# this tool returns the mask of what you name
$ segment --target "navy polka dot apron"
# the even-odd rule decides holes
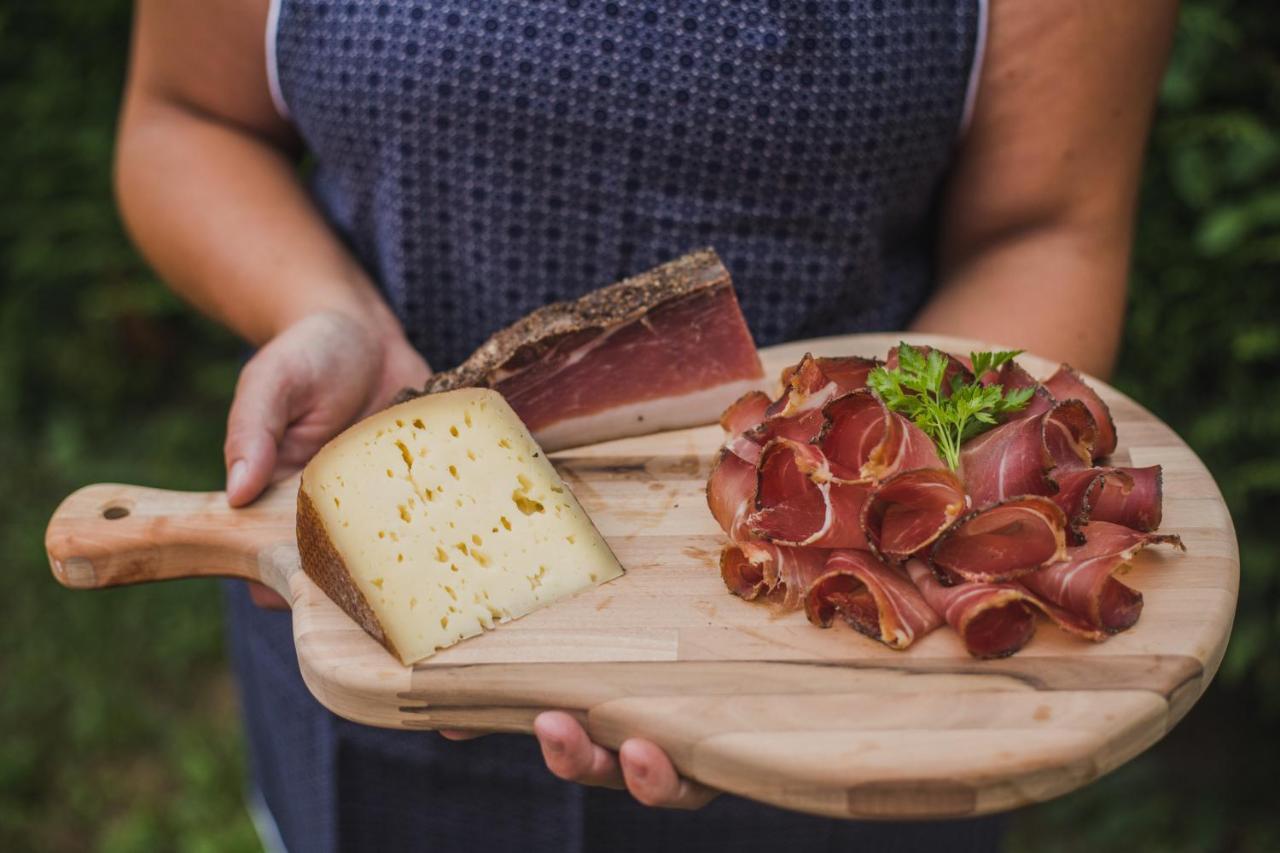
[[[931,291],[934,203],[964,119],[982,21],[978,0],[726,0],[650,2],[399,0],[380,2],[273,0],[268,38],[269,77],[277,106],[298,129],[313,159],[312,188],[319,207],[378,283],[411,339],[437,370],[455,365],[492,332],[550,300],[571,297],[707,244],[723,255],[758,343],[904,326]],[[910,825],[840,822],[793,814],[725,795],[696,813],[645,809],[622,793],[561,783],[545,770],[533,738],[501,735],[455,744],[432,734],[375,730],[337,719],[312,700],[298,674],[287,614],[255,610],[240,584],[228,584],[230,648],[241,686],[254,781],[291,851],[432,849],[557,851],[690,850],[980,850],[995,845],[992,820]]]

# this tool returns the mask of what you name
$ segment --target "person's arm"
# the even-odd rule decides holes
[[[912,330],[959,335],[1024,348],[1106,378],[1114,365],[1122,328],[1136,194],[1150,118],[1174,30],[1177,4],[1172,0],[1041,2],[992,1],[987,46],[971,127],[961,144],[944,197],[939,248],[939,289],[914,320]]]
[[[361,414],[383,404],[403,386],[421,384],[429,372],[363,270],[324,221],[297,178],[298,142],[288,124],[277,114],[268,94],[263,43],[267,6],[262,0],[141,0],[136,5],[131,58],[117,140],[115,180],[120,208],[132,237],[169,286],[218,321],[261,348],[243,371],[229,419],[226,452],[229,500],[236,506],[254,499],[274,475],[302,464],[322,443]]]
[[[303,464],[325,441],[361,415],[381,406],[402,387],[423,385],[430,369],[410,345],[365,273],[325,223],[297,180],[294,156],[299,145],[288,125],[276,113],[267,92],[263,40],[266,0],[138,0],[131,62],[117,144],[116,183],[120,206],[134,240],[174,291],[261,348],[242,370],[229,418],[226,451],[229,502],[237,506],[253,500],[272,477]],[[705,802],[715,793],[679,778],[666,753],[650,741],[634,738],[622,744],[619,756],[592,743],[572,716],[551,711],[534,723],[549,769],[559,777],[584,784],[626,787],[645,804],[689,808]]]
[[[136,7],[132,51],[116,151],[116,185],[121,211],[136,243],[172,289],[251,342],[260,345],[305,315],[324,309],[343,311],[359,319],[390,316],[366,275],[322,219],[298,179],[296,165],[299,144],[290,126],[278,115],[263,84],[266,77],[263,37],[267,4],[250,0],[140,0]]]

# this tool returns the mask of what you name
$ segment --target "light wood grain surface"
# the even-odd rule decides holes
[[[1073,639],[1046,623],[1020,654],[1002,661],[974,661],[949,629],[938,630],[904,652],[895,652],[840,625],[824,631],[809,624],[801,612],[784,613],[730,596],[717,573],[722,535],[705,506],[704,483],[722,434],[717,426],[633,438],[555,453],[551,458],[627,568],[626,576],[443,651],[412,668],[403,667],[332,604],[299,570],[293,535],[295,480],[280,484],[250,509],[228,510],[221,493],[185,494],[117,485],[88,486],[67,499],[50,522],[46,540],[54,575],[67,586],[83,588],[213,574],[262,579],[290,599],[299,664],[306,683],[321,702],[343,717],[378,726],[415,729],[468,728],[526,732],[537,712],[555,707],[575,712],[599,742],[615,747],[628,736],[648,736],[666,748],[683,773],[713,787],[792,809],[838,817],[887,818],[972,815],[1049,799],[1089,782],[1154,744],[1189,710],[1217,671],[1230,631],[1238,589],[1238,551],[1232,523],[1218,489],[1200,461],[1174,433],[1130,399],[1094,381],[1114,413],[1120,440],[1115,464],[1164,465],[1164,528],[1182,535],[1187,553],[1156,549],[1141,553],[1123,580],[1143,592],[1146,607],[1136,628],[1098,645]],[[804,353],[883,355],[899,335],[863,335],[790,344],[763,351],[770,379]],[[911,341],[967,350],[969,344],[914,334]],[[1039,376],[1055,366],[1026,355],[1021,360]]]

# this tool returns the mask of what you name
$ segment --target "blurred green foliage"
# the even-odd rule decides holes
[[[1231,641],[1216,682],[1186,720],[1159,746],[1097,784],[1016,816],[1010,847],[1014,850],[1280,851],[1280,821],[1275,808],[1280,749],[1280,447],[1280,53],[1280,20],[1272,3],[1223,0],[1189,0],[1183,3],[1178,36],[1163,88],[1145,172],[1124,347],[1115,383],[1171,425],[1207,463],[1229,504],[1238,535],[1242,567],[1239,605]]]
[[[0,141],[0,285],[0,539],[10,578],[0,608],[0,850],[253,850],[257,844],[242,805],[243,755],[233,693],[222,658],[219,595],[212,583],[192,582],[81,595],[64,592],[49,579],[40,537],[58,499],[87,482],[118,480],[187,490],[219,487],[222,425],[238,365],[238,345],[169,296],[131,249],[113,211],[109,158],[129,24],[125,1],[26,0],[0,6],[0,94],[9,130]],[[1280,545],[1272,527],[1280,516],[1280,147],[1280,19],[1265,0],[1188,0],[1164,89],[1144,186],[1126,343],[1117,383],[1176,428],[1214,471],[1237,523],[1243,563],[1241,602],[1233,638],[1218,680],[1195,711],[1159,746],[1094,786],[1014,816],[1010,850],[1262,851],[1280,849],[1280,827],[1272,814],[1280,700]]]
[[[41,531],[58,499],[83,483],[116,480],[191,489],[218,488],[223,423],[238,365],[236,343],[191,313],[156,282],[126,240],[115,214],[110,191],[110,155],[128,31],[128,4],[63,1],[0,5],[0,104],[4,104],[6,131],[0,139],[0,170],[5,182],[0,208],[0,541],[8,579],[0,606],[0,851],[257,850],[242,798],[243,753],[233,689],[223,663],[218,589],[210,582],[191,582],[86,595],[70,594],[50,582]]]
[[[1280,515],[1280,59],[1280,21],[1270,3],[1200,2],[1184,4],[1179,41],[1163,87],[1161,112],[1147,166],[1127,332],[1118,383],[1159,414],[1189,442],[1215,474],[1236,522],[1242,557],[1241,606],[1221,676],[1227,684],[1251,690],[1273,718],[1280,713],[1280,547],[1273,526]]]

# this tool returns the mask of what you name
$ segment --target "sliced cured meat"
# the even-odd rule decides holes
[[[1025,407],[962,446],[959,473],[946,469],[932,440],[910,420],[887,409],[866,382],[875,360],[806,357],[782,372],[783,393],[772,401],[758,390],[739,397],[721,416],[728,437],[708,484],[708,502],[717,521],[733,540],[721,553],[721,575],[728,589],[746,600],[765,598],[789,608],[803,605],[809,620],[825,628],[838,619],[894,648],[904,648],[945,620],[957,631],[970,654],[984,659],[1017,653],[1033,636],[1040,613],[1074,636],[1097,642],[1134,624],[1141,612],[1142,596],[1113,575],[1141,548],[1160,542],[1182,547],[1178,537],[1152,533],[1161,523],[1161,468],[1092,467],[1097,459],[1114,452],[1115,429],[1106,406],[1081,377],[1065,365],[1043,385],[1013,360],[981,377],[983,384],[1034,391]],[[946,375],[972,381],[971,362],[946,353]],[[898,365],[896,349],[887,364]]]
[[[870,549],[889,562],[898,562],[932,544],[965,510],[967,501],[962,482],[954,473],[942,468],[924,468],[901,472],[880,483],[872,492],[864,506],[862,523]]]
[[[1126,490],[1113,483],[1107,483],[1093,501],[1090,516],[1092,520],[1117,523],[1139,531],[1152,531],[1159,527],[1162,517],[1162,467],[1158,465],[1141,468],[1127,467],[1110,469],[1122,474],[1130,480],[1131,487]]]
[[[1096,425],[1087,409],[1082,410],[1080,401],[1076,400],[1057,401],[1050,410],[1039,416],[1043,425],[1043,443],[1057,472],[1088,466],[1092,458],[1092,448],[1096,438]]]
[[[758,461],[761,448],[767,437],[762,426],[765,411],[770,403],[769,397],[759,390],[753,390],[739,398],[722,413],[720,422],[727,435],[724,448],[753,465]]]
[[[1079,399],[1087,407],[1096,422],[1097,434],[1093,450],[1094,459],[1099,459],[1109,456],[1117,447],[1117,432],[1109,407],[1070,365],[1064,364],[1043,384],[1057,400]]]
[[[742,541],[752,538],[746,522],[753,508],[757,481],[757,472],[755,466],[726,449],[721,451],[709,477],[706,489],[707,502],[713,517],[731,540]]]
[[[761,436],[753,432],[747,432],[728,438],[725,443],[724,450],[738,457],[745,462],[753,466],[757,465],[762,449]]]
[[[804,443],[813,439],[824,424],[822,405],[834,396],[865,386],[866,376],[876,364],[875,360],[857,357],[837,358],[814,357],[807,353],[798,364],[783,370],[783,393],[772,403],[761,391],[749,392],[729,406],[721,416],[721,425],[731,434],[725,444],[733,453],[754,464],[758,461],[761,448],[773,438],[780,437]]]
[[[795,609],[801,605],[806,588],[823,572],[828,552],[817,548],[795,548],[756,542],[747,542],[727,545],[721,553],[721,575],[730,591],[748,601],[776,591],[783,591],[782,606],[787,609]]]
[[[782,373],[783,392],[768,410],[768,417],[793,417],[819,409],[830,400],[866,386],[867,375],[879,364],[878,360],[855,356],[841,357],[815,357],[807,352],[796,366],[784,369]]]
[[[931,608],[942,615],[947,622],[960,636],[970,654],[979,658],[996,658],[1011,655],[1023,647],[1035,633],[1035,614],[1022,593],[1012,584],[964,583],[949,587],[942,584],[928,567],[920,560],[910,560],[906,565],[909,576]]]
[[[1082,618],[1092,627],[1111,633],[1125,630],[1136,622],[1142,609],[1142,594],[1118,581],[1113,575],[1119,568],[1129,562],[1138,551],[1153,544],[1169,544],[1185,551],[1179,536],[1146,533],[1108,522],[1092,521],[1084,527],[1085,544],[1069,549],[1065,560],[1022,578],[1022,582],[1034,593]]]
[[[1122,469],[1101,467],[1055,472],[1054,478],[1060,488],[1051,498],[1063,511],[1067,519],[1068,540],[1070,544],[1080,544],[1085,540],[1080,528],[1091,519],[1095,507],[1105,494],[1111,493],[1113,506],[1121,509],[1134,484],[1132,477]]]
[[[746,600],[752,600],[771,591],[772,585],[765,575],[766,565],[763,560],[758,561],[752,560],[752,555],[740,544],[728,544],[723,547],[720,559],[721,576],[727,587],[732,593]]]
[[[770,576],[776,577],[776,586],[784,591],[782,606],[787,609],[795,609],[801,607],[806,592],[817,578],[824,573],[829,551],[821,548],[791,548],[786,546],[769,545],[755,547],[759,548],[770,547],[770,561],[768,571]]]
[[[1065,528],[1066,520],[1061,509],[1048,498],[1037,496],[1025,496],[1006,500],[998,504],[976,511],[961,519],[938,538],[931,551],[931,563],[944,583],[953,582],[955,576],[967,581],[992,582],[1008,581],[1028,575],[1066,556]]]
[[[741,396],[726,408],[720,417],[720,425],[731,437],[744,433],[758,426],[765,418],[765,413],[771,401],[765,393],[759,390],[752,390]]]
[[[903,649],[941,625],[942,618],[927,603],[919,591],[901,571],[884,564],[867,551],[851,550],[835,550],[827,557],[823,573],[811,583],[803,598],[808,621],[827,628],[837,615],[856,630],[893,648]]]
[[[1142,468],[1122,467],[1097,467],[1065,472],[1055,472],[1054,476],[1061,490],[1051,497],[1067,514],[1069,542],[1076,545],[1083,543],[1082,526],[1092,520],[1116,523],[1140,531],[1151,531],[1159,526],[1162,515],[1162,471],[1159,465]]]
[[[945,468],[932,440],[910,420],[888,409],[872,391],[864,389],[833,399],[823,407],[824,424],[815,441],[826,458],[833,478],[845,482],[878,482],[900,471],[924,467]]]
[[[1027,388],[1034,388],[1033,395],[1024,407],[1005,416],[1006,421],[1038,416],[1052,409],[1056,401],[1051,393],[1027,371],[1014,361],[1010,360],[1002,366],[995,379],[1006,391]]]
[[[825,459],[816,447],[783,438],[770,440],[760,458],[754,511],[746,521],[754,536],[779,544],[831,548],[865,548],[867,543],[861,524],[861,512],[869,491],[867,485],[832,482],[825,470]]]
[[[932,609],[942,614],[945,620],[960,636],[970,654],[979,658],[998,658],[1012,655],[1028,643],[1035,631],[1036,611],[1044,613],[1060,627],[1077,636],[1094,641],[1104,639],[1106,635],[1072,613],[1043,600],[1018,583],[964,583],[945,587],[921,560],[914,559],[907,562],[906,567],[910,577]]]
[[[784,438],[801,443],[809,443],[819,432],[824,422],[824,417],[821,409],[814,409],[791,416],[778,416],[768,417],[750,429],[729,440],[726,445],[730,450],[749,462],[756,463],[764,446],[775,438]]]
[[[1091,463],[1096,430],[1092,418],[1084,404],[1078,400],[1059,401],[1048,411],[1036,416],[1010,421],[970,440],[962,446],[960,456],[962,477],[973,504],[979,507],[1019,495],[1048,495],[1057,491],[1057,485],[1049,475],[1054,470],[1070,470],[1086,467]]]
[[[754,548],[770,548],[767,576],[776,578],[775,587],[783,590],[782,606],[786,609],[795,609],[802,606],[805,594],[812,584],[824,571],[829,551],[821,548],[796,548],[774,545],[758,545]]]
[[[477,386],[495,388],[506,398],[546,451],[610,439],[714,422],[726,404],[762,382],[763,369],[724,266],[713,250],[697,251],[635,277],[592,292],[575,301],[548,304],[495,334],[458,368],[432,376],[423,393]]]
[[[785,387],[790,385],[794,376],[808,373],[819,380],[810,379],[804,383],[810,388],[816,388],[828,381],[835,383],[839,393],[846,393],[866,385],[867,374],[881,362],[877,359],[858,356],[814,356],[809,352],[797,364],[784,367],[780,374],[780,384]]]

